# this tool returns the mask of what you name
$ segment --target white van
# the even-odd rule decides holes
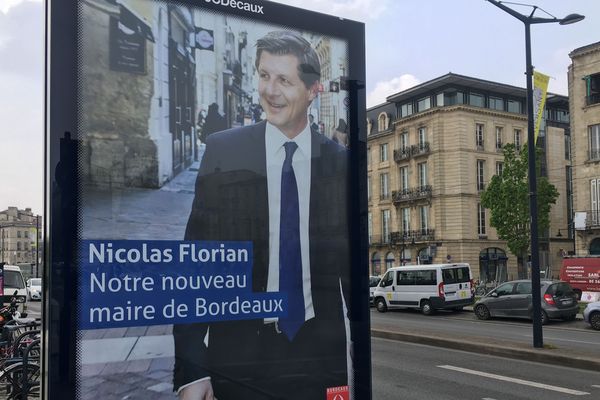
[[[19,266],[4,265],[4,274],[3,278],[4,284],[4,294],[3,299],[4,303],[9,303],[11,299],[14,295],[18,296],[18,301],[23,304],[20,308],[21,314],[26,313],[27,309],[27,288]]]
[[[389,308],[418,308],[427,316],[439,309],[446,309],[461,310],[464,306],[471,305],[474,301],[474,284],[469,264],[463,263],[455,264],[438,264],[394,267],[389,269],[381,280],[374,293],[374,301],[378,311],[385,312]]]

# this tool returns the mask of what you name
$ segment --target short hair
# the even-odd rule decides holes
[[[311,46],[309,42],[297,33],[290,31],[273,31],[268,33],[263,37],[257,40],[256,47],[256,56],[255,65],[258,70],[261,55],[264,50],[275,55],[292,55],[296,56],[299,62],[298,70],[300,78],[308,89],[320,79],[321,73],[320,62],[317,53]]]

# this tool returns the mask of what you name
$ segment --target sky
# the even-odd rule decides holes
[[[485,0],[281,0],[277,2],[364,22],[366,34],[366,81],[367,103],[369,107],[382,103],[388,96],[450,72],[522,87],[525,86],[525,52],[523,24]],[[29,207],[41,214],[43,210],[43,181],[44,127],[43,123],[44,91],[44,0],[0,0],[0,211],[10,206]],[[548,17],[544,10],[559,18],[571,13],[586,15],[586,20],[572,25],[544,24],[532,26],[532,46],[533,64],[537,70],[550,76],[549,92],[567,95],[567,69],[570,62],[569,53],[579,47],[600,41],[600,0],[530,0],[538,7],[535,16]],[[533,8],[525,6],[509,5],[519,12],[529,14]]]

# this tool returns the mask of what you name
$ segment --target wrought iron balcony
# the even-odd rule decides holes
[[[588,96],[586,96],[586,105],[588,106],[600,103],[600,93],[596,93]]]
[[[394,245],[406,246],[421,242],[431,241],[435,240],[435,229],[419,229],[417,230],[409,230],[401,232],[392,232],[390,235],[390,243]]]
[[[390,240],[391,234],[386,234],[388,235],[370,235],[369,238],[369,245],[375,245],[373,246],[381,245],[385,245],[390,244]]]
[[[392,198],[394,203],[404,202],[409,201],[415,201],[417,200],[431,198],[432,194],[432,187],[429,185],[424,185],[413,188],[405,189],[397,191],[392,191]]]
[[[397,163],[398,162],[409,159],[411,156],[411,149],[410,147],[406,147],[402,149],[398,149],[394,150],[394,159]]]
[[[596,148],[593,148],[589,150],[589,160],[592,161],[600,161],[600,149]]]
[[[430,152],[430,146],[429,142],[424,142],[424,143],[416,145],[411,146],[411,156],[416,157],[429,154]]]

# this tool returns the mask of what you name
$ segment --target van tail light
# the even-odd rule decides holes
[[[471,278],[470,283],[471,295],[474,296],[475,294],[475,286],[473,278],[472,280]]]
[[[443,281],[438,284],[438,294],[441,299],[445,298],[444,285]]]
[[[543,297],[545,302],[550,305],[555,305],[555,302],[552,296],[553,295],[548,294],[544,294],[544,296]]]

